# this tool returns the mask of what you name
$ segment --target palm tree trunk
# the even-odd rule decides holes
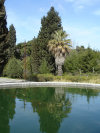
[[[58,65],[58,76],[62,76],[63,71],[62,70],[62,65]]]

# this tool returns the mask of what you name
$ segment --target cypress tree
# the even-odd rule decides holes
[[[14,56],[16,44],[16,31],[14,26],[13,25],[12,23],[9,28],[8,39],[9,47],[8,51],[9,53],[9,57],[10,57]]]
[[[39,66],[45,58],[45,61],[46,59],[48,65],[50,66],[52,72],[53,70],[54,72],[55,67],[54,62],[55,62],[54,58],[50,52],[49,53],[48,48],[47,46],[50,39],[51,41],[52,37],[51,35],[53,35],[51,34],[58,30],[62,29],[61,22],[61,18],[59,16],[58,12],[55,11],[54,7],[51,7],[50,11],[48,12],[46,17],[44,16],[41,20],[41,28],[39,33],[38,36],[37,40],[38,40],[39,57]]]
[[[8,47],[7,42],[7,38],[8,30],[6,26],[7,25],[6,18],[6,13],[4,4],[5,0],[0,0],[0,73],[1,75],[4,66],[7,60],[7,49]]]

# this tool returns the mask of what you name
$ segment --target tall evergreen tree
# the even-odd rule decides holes
[[[8,39],[9,47],[8,51],[9,53],[9,57],[10,57],[14,56],[16,44],[16,31],[14,26],[13,25],[12,23],[9,28]]]
[[[7,38],[8,30],[6,26],[7,25],[6,18],[6,13],[4,4],[5,0],[0,0],[0,73],[1,75],[4,66],[7,60],[7,51],[6,51],[8,47],[7,42]]]
[[[58,12],[55,11],[54,7],[51,7],[50,11],[48,12],[46,17],[44,16],[41,20],[41,28],[39,33],[38,36],[37,41],[38,39],[38,45],[37,43],[38,47],[39,56],[38,59],[39,57],[39,62],[38,64],[40,65],[44,59],[48,62],[46,63],[50,65],[50,68],[52,68],[52,72],[53,71],[55,67],[53,66],[55,66],[54,63],[55,62],[54,58],[50,52],[49,53],[48,48],[47,46],[50,39],[51,41],[52,37],[51,35],[53,35],[51,34],[58,30],[62,29],[61,22],[61,18],[59,16]],[[39,68],[38,66],[37,69]]]

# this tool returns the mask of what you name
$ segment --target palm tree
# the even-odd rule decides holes
[[[55,58],[55,62],[58,75],[61,76],[63,72],[62,69],[62,65],[64,65],[64,62],[67,54],[69,53],[71,45],[71,40],[70,39],[66,39],[68,35],[66,32],[61,29],[62,30],[55,31],[54,35],[53,33],[52,36],[53,39],[49,41],[48,45],[50,53],[51,51],[52,53],[53,54]]]

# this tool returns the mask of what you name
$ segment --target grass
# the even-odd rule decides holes
[[[100,74],[85,74],[79,75],[65,74],[62,76],[55,76],[51,74],[40,74],[36,75],[37,82],[38,81],[44,82],[47,81],[51,81],[55,82],[53,81],[62,82],[76,82],[89,83],[93,83],[100,84]]]
[[[55,76],[52,74],[41,74],[33,75],[29,78],[28,79],[32,81],[43,82],[51,81],[52,82],[74,82],[87,83],[91,83],[100,84],[100,74],[94,74],[91,73],[87,74],[83,74],[79,75],[79,74],[74,75],[70,74],[64,74],[61,76]],[[5,78],[7,78],[6,76]],[[9,77],[8,79],[10,79]]]

